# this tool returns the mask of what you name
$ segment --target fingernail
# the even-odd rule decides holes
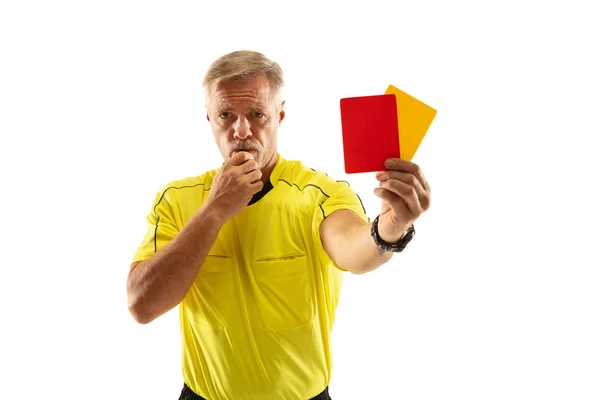
[[[388,168],[389,167],[393,166],[393,161],[391,159],[387,159],[389,160],[386,160],[385,164]]]

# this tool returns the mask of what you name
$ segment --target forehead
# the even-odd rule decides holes
[[[272,100],[272,95],[270,85],[268,79],[263,76],[259,76],[250,81],[245,82],[231,81],[220,82],[211,89],[209,96],[209,104],[215,107],[221,107],[227,105],[247,103],[248,104],[260,104],[265,105]]]

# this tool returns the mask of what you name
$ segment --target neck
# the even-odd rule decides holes
[[[261,180],[265,185],[270,179],[271,173],[273,172],[274,168],[277,163],[278,157],[276,152],[273,157],[271,159],[266,165],[266,166],[261,169],[262,177],[261,176]]]

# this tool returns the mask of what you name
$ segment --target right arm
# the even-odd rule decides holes
[[[176,236],[149,258],[131,265],[126,285],[129,311],[138,323],[147,324],[173,308],[183,300],[193,283],[205,259],[213,245],[223,224],[244,209],[254,194],[262,189],[261,172],[249,152],[240,152],[225,163],[219,172],[215,175],[208,198]]]
[[[204,204],[183,228],[176,237],[149,259],[132,264],[127,281],[128,308],[133,317],[138,323],[145,324],[150,322],[179,304],[186,295],[207,255],[213,245],[224,222],[218,214],[217,210],[209,204]]]

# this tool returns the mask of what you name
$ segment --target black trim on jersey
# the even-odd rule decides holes
[[[319,186],[312,184],[306,184],[304,188],[300,188],[297,184],[294,183],[292,184],[283,179],[280,178],[279,181],[282,181],[286,183],[290,186],[295,186],[301,191],[303,191],[306,187],[311,186],[312,186],[320,190],[322,194],[329,198],[330,196],[323,191]]]
[[[195,185],[190,186],[186,186],[176,187],[172,186],[165,189],[161,196],[159,200],[156,204],[153,209],[154,212],[157,216],[157,220],[155,225],[154,240],[154,248],[155,254],[157,251],[157,234],[158,226],[160,219],[160,215],[157,214],[156,210],[159,204],[160,204],[166,193],[169,189],[174,189],[191,188],[199,186],[204,186],[204,183],[200,183]],[[202,190],[207,191],[211,189],[209,188],[207,189],[205,188]]]
[[[301,188],[296,184],[295,183],[291,184],[285,180],[283,179],[279,179],[279,181],[282,181],[289,185],[291,187],[296,186],[300,191],[304,191],[304,189],[309,186],[315,187],[316,188],[320,190],[322,194],[328,198],[331,197],[323,191],[319,186],[312,184],[308,184],[304,186],[304,188]],[[324,210],[322,206],[323,202],[319,204],[319,206],[323,214],[323,217],[326,218]]]
[[[270,178],[268,181],[259,192],[255,193],[252,198],[248,204],[248,206],[253,204],[257,202],[264,197],[267,193],[273,189],[273,186],[270,180]]]
[[[355,193],[358,198],[364,213],[367,214],[363,203],[362,200],[359,195],[355,192]],[[342,182],[346,183],[349,187],[351,187],[350,183],[344,180],[336,180],[336,182]]]
[[[355,193],[358,198],[364,213],[367,214],[363,203],[361,198],[360,197],[357,193]],[[336,182],[342,182],[346,183],[349,187],[351,187],[350,183],[344,180],[336,180]],[[315,169],[308,167],[313,171],[318,173],[320,172],[315,170]],[[326,176],[328,176],[327,173],[323,172],[320,173],[322,173]],[[370,222],[370,219],[371,218],[367,217],[369,220]],[[327,196],[324,192],[323,194],[324,194]],[[322,193],[322,190],[321,191]]]
[[[157,214],[156,210],[168,190],[173,189],[191,188],[199,186],[204,186],[204,183],[200,183],[195,185],[175,187],[173,186],[166,188],[162,194],[159,200],[154,207],[154,212],[157,216],[157,220],[155,225],[154,240],[154,251],[157,252],[157,232],[160,219],[160,215]],[[254,194],[248,205],[254,204],[264,197],[268,193],[274,188],[270,180],[269,180],[258,193]],[[311,186],[317,188],[327,198],[331,197],[321,189],[323,188],[313,184],[306,184],[302,189],[295,183],[290,183],[285,180],[280,178],[279,181],[285,182],[287,184],[291,187],[296,186],[300,191],[304,191],[305,187]],[[359,195],[355,193],[358,198],[364,213],[366,213],[363,202]],[[324,202],[322,202],[318,205],[322,212],[324,219],[327,217],[322,206]],[[335,182],[345,182],[350,188],[350,184],[346,181],[341,180]],[[204,188],[203,191],[209,191],[211,188]]]
[[[301,188],[296,184],[291,184],[285,180],[283,179],[279,179],[279,181],[282,181],[288,184],[290,187],[295,186],[301,191],[303,191],[306,187],[311,186],[312,186],[320,190],[322,194],[328,198],[331,197],[323,191],[319,186],[312,184],[308,184],[303,187],[305,188]],[[359,200],[359,201],[364,212],[366,216],[366,211],[363,203],[359,195],[355,193],[355,194]],[[323,217],[326,218],[325,212],[322,206],[323,202],[319,204],[319,206],[323,214]],[[351,185],[346,181],[335,181],[338,182],[342,182],[347,183],[349,187]]]

